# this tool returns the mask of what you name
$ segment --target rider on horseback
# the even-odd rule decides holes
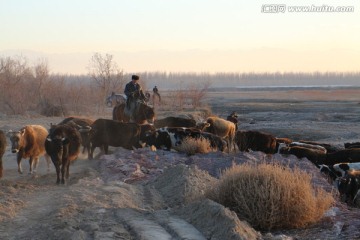
[[[139,78],[140,77],[136,75],[132,75],[131,77],[131,81],[127,84],[126,84],[124,92],[127,97],[126,102],[126,107],[125,112],[126,112],[131,116],[133,115],[137,104],[137,102],[141,102],[145,103],[145,96],[139,83],[138,84]]]

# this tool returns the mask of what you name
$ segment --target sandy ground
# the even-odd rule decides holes
[[[204,198],[204,191],[219,177],[221,170],[229,167],[234,163],[254,163],[266,161],[285,162],[291,166],[299,166],[313,175],[313,183],[329,191],[334,189],[307,159],[300,160],[293,157],[285,158],[278,154],[267,156],[259,152],[247,153],[218,153],[200,154],[189,157],[181,153],[161,151],[153,152],[147,148],[131,151],[120,148],[111,148],[111,155],[100,155],[90,162],[83,154],[70,167],[70,179],[65,186],[57,186],[54,166],[48,173],[44,159],[41,159],[37,173],[33,175],[27,174],[29,165],[27,160],[22,160],[24,175],[18,174],[15,156],[8,149],[4,156],[4,177],[0,181],[0,239],[262,239],[355,239],[360,237],[359,209],[347,206],[338,201],[319,224],[300,230],[277,231],[270,233],[256,231],[223,206]],[[360,128],[358,124],[360,119],[359,89],[334,89],[317,90],[257,91],[211,92],[206,100],[214,113],[225,118],[231,111],[238,111],[240,119],[240,129],[251,129],[269,132],[278,137],[289,137],[295,140],[311,140],[331,143],[340,146],[345,142],[359,141]],[[12,117],[0,115],[0,129],[6,131],[11,129],[15,130],[26,124],[40,124],[47,127],[62,120],[64,118],[45,118],[30,114],[26,116],[18,116]],[[104,117],[110,118],[110,112]]]

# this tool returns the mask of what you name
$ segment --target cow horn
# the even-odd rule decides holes
[[[14,130],[9,130],[6,134],[6,136],[10,137],[11,136],[12,136],[14,132],[12,131]]]
[[[26,131],[26,129],[24,127],[20,132],[21,135],[24,135]]]
[[[81,133],[85,133],[90,131],[92,128],[89,126],[82,126],[78,131]]]
[[[53,140],[51,138],[47,137],[46,140],[47,141],[51,142]]]

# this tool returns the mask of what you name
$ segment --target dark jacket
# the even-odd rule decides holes
[[[124,92],[127,97],[130,98],[138,98],[142,100],[146,99],[145,98],[145,96],[140,85],[137,83],[133,83],[131,80],[130,82],[126,84]],[[138,91],[139,95],[136,94]]]

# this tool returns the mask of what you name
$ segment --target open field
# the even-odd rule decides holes
[[[219,91],[210,93],[207,101],[214,113],[224,117],[232,111],[236,111],[239,115],[241,129],[250,129],[266,131],[278,137],[289,137],[295,140],[306,140],[323,141],[331,143],[341,143],[345,141],[356,141],[360,139],[360,126],[356,123],[360,122],[360,88],[350,89],[337,88],[332,89],[295,89],[277,90],[271,89],[270,91],[262,90],[257,91],[251,90],[241,90],[230,92],[225,92]]]
[[[10,153],[9,146],[4,156],[4,177],[0,181],[0,239],[170,239],[275,239],[275,235],[281,234],[298,239],[355,239],[360,237],[360,211],[356,208],[349,207],[338,201],[319,224],[300,230],[278,231],[268,235],[256,231],[236,217],[232,212],[220,205],[206,199],[201,195],[208,184],[217,180],[221,171],[235,163],[256,163],[264,161],[285,162],[291,166],[301,167],[313,176],[314,185],[322,187],[328,191],[333,191],[333,188],[309,161],[275,154],[270,157],[258,152],[248,153],[218,153],[200,154],[190,157],[180,153],[159,150],[154,153],[147,148],[131,151],[120,148],[111,148],[111,155],[101,155],[89,162],[83,154],[70,167],[70,181],[64,186],[57,186],[54,167],[47,173],[45,162],[41,159],[37,175],[27,175],[28,161],[22,160],[24,175],[17,174],[15,154]],[[205,100],[212,113],[225,118],[231,111],[237,111],[240,119],[239,129],[251,129],[265,131],[279,137],[327,142],[341,146],[345,142],[360,141],[360,89],[342,89],[335,89],[238,90],[230,91],[219,90],[210,92]],[[26,124],[41,124],[48,128],[50,124],[60,122],[64,117],[47,118],[36,115],[30,116],[12,116],[0,115],[0,129],[6,131],[11,129],[16,130]],[[159,116],[189,114],[192,110],[187,109],[183,111],[173,111],[159,112]],[[95,118],[111,118],[110,107],[103,116],[91,116]]]

